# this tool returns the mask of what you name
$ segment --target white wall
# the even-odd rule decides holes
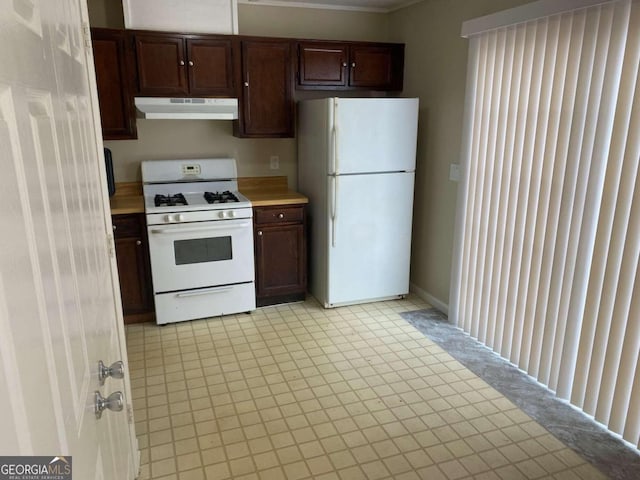
[[[388,36],[388,14],[341,10],[331,10],[285,7],[274,7],[254,5],[239,4],[239,33],[245,35],[276,36],[299,38],[365,41],[386,41]]]
[[[448,304],[451,261],[457,191],[457,183],[449,181],[449,164],[458,162],[459,157],[466,78],[467,41],[459,36],[463,21],[526,3],[531,0],[426,0],[390,14],[390,41],[405,42],[405,73],[404,96],[416,96],[420,98],[419,136],[417,160],[411,276],[412,283],[444,304]]]
[[[138,120],[138,140],[122,140],[105,142],[105,146],[111,149],[114,160],[114,176],[117,181],[140,181],[140,161],[151,159],[222,157],[232,157],[237,159],[239,176],[287,175],[290,181],[290,185],[295,186],[297,172],[296,149],[295,141],[291,139],[240,139],[232,136],[232,121],[171,120]],[[269,170],[269,158],[272,154],[280,157],[280,170]]]

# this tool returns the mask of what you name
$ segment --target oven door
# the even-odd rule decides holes
[[[254,265],[252,227],[251,219],[240,219],[187,223],[168,225],[148,225],[148,233],[154,291],[158,293],[254,281]]]

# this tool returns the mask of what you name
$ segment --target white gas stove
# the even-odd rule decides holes
[[[252,210],[250,201],[238,192],[235,159],[161,160],[143,161],[142,174],[157,324],[161,324],[255,310],[255,303]]]

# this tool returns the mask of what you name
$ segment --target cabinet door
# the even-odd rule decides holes
[[[256,255],[257,297],[264,297],[304,292],[306,284],[305,252],[304,237],[304,228],[302,224],[293,224],[291,225],[280,225],[256,227],[255,243]]]
[[[352,45],[350,48],[350,72],[349,85],[353,87],[362,87],[386,90],[402,88],[403,50],[400,46],[383,45],[379,46],[373,45]]]
[[[148,246],[143,215],[131,214],[133,215],[114,215],[113,220],[115,237],[116,255],[120,284],[123,313],[125,317],[125,323],[132,323],[136,321],[144,321],[150,319],[150,314],[153,310],[152,283],[150,271]]]
[[[200,95],[207,96],[219,95],[224,96],[234,96],[234,90],[232,59],[232,44],[230,40],[189,39],[187,43],[188,73],[190,94],[194,96]]]
[[[304,86],[341,86],[343,87],[347,85],[347,65],[348,57],[347,46],[339,44],[319,42],[308,42],[299,44],[299,73],[298,84]]]
[[[238,123],[240,129],[235,132],[238,136],[248,137],[293,137],[294,105],[292,95],[291,47],[288,41],[280,41],[252,40],[242,42],[242,64],[243,82],[242,107],[241,111],[242,117]]]
[[[130,86],[130,75],[126,67],[125,45],[125,38],[123,30],[99,29],[92,29],[91,31],[97,87],[103,136],[104,140],[125,139],[136,139],[135,111]]]
[[[135,34],[135,40],[138,80],[138,92],[142,95],[160,96],[165,95],[188,95],[184,38],[178,35],[146,34]]]

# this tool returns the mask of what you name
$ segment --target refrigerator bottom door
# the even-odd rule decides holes
[[[391,173],[387,174],[370,174],[329,177],[328,284],[326,306],[346,305],[395,297],[408,294],[414,179],[414,173]]]

